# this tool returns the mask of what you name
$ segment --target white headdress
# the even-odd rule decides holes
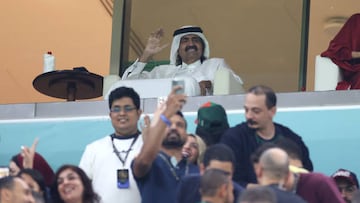
[[[205,58],[209,58],[210,53],[209,44],[202,32],[203,32],[201,28],[200,27],[192,26],[182,26],[182,27],[174,32],[170,55],[170,64],[176,64],[176,60],[178,55],[178,49],[180,44],[180,40],[183,36],[191,34],[197,35],[198,36],[203,40],[204,44],[204,51],[203,55]]]

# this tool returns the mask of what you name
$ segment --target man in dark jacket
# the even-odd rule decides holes
[[[234,152],[236,159],[235,172],[233,178],[233,180],[245,187],[251,186],[251,184],[256,184],[257,182],[256,176],[249,156],[262,144],[268,142],[274,142],[280,138],[286,138],[290,139],[300,146],[303,157],[302,161],[304,168],[310,171],[313,171],[313,166],[309,156],[309,152],[301,137],[283,125],[273,122],[273,118],[276,113],[276,96],[273,90],[267,86],[258,85],[249,89],[246,95],[244,105],[246,122],[237,125],[227,130],[222,137],[221,142],[229,146]]]
[[[200,173],[204,174],[206,170],[215,169],[223,171],[231,176],[232,176],[234,169],[234,163],[235,159],[232,150],[224,144],[214,144],[206,149],[203,159],[200,165]],[[186,203],[199,202],[201,201],[200,186],[201,174],[194,174],[186,176],[182,179],[178,188],[177,195],[176,203]],[[238,198],[244,189],[239,185],[233,181],[233,190],[234,202],[238,202]]]

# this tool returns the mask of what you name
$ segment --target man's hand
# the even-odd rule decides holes
[[[148,39],[147,44],[142,55],[139,60],[141,62],[147,63],[153,56],[161,51],[169,45],[167,44],[161,45],[160,42],[164,35],[164,32],[162,28],[161,28],[151,33],[149,38]]]
[[[200,81],[199,83],[201,94],[202,96],[211,95],[212,95],[212,84],[210,80],[202,80],[204,81]]]

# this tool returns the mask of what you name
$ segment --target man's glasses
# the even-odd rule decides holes
[[[118,113],[122,111],[122,110],[126,113],[128,113],[136,109],[136,107],[135,106],[125,105],[126,106],[121,107],[123,106],[115,106],[110,109],[110,111],[114,113]]]

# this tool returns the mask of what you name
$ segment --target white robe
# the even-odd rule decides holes
[[[125,71],[122,77],[122,80],[131,79],[147,79],[164,78],[185,79],[185,91],[186,93],[188,88],[193,89],[196,91],[200,91],[198,83],[205,80],[210,80],[214,85],[214,81],[215,75],[217,70],[222,69],[226,69],[230,71],[235,80],[242,87],[243,83],[240,77],[233,72],[230,67],[226,64],[224,59],[220,58],[211,58],[206,60],[202,64],[199,60],[190,65],[184,63],[181,65],[176,66],[170,64],[166,65],[162,65],[154,67],[152,71],[148,72],[143,70],[146,64],[141,62],[137,60]],[[197,92],[198,96],[201,92]]]

